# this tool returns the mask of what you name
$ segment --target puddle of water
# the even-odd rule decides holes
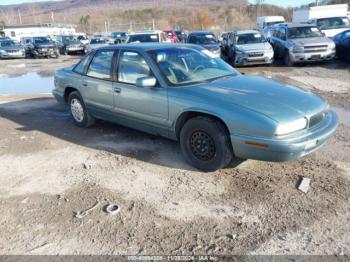
[[[348,127],[350,127],[350,110],[344,108],[336,107],[332,107],[333,110],[338,114],[340,121],[340,123]]]
[[[54,84],[53,77],[43,77],[35,73],[29,73],[24,75],[12,77],[4,76],[0,76],[0,94],[22,94],[43,93],[51,93],[52,89],[54,88]]]

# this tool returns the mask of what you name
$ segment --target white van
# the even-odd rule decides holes
[[[276,24],[285,23],[285,20],[283,16],[259,16],[261,17],[257,17],[257,25],[259,30],[261,30],[265,28]]]
[[[293,23],[309,23],[315,25],[328,37],[332,37],[339,33],[344,31],[350,29],[350,21],[348,15],[348,4],[339,4],[337,5],[332,5],[316,6],[308,8],[301,8],[293,10]]]

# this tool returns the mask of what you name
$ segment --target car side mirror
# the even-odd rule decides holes
[[[139,87],[155,87],[157,83],[157,81],[155,77],[141,77],[136,80],[136,86]]]

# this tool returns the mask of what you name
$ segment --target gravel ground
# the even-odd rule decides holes
[[[296,161],[284,163],[273,163],[248,160],[237,166],[211,173],[200,173],[184,161],[177,143],[102,121],[90,129],[81,129],[75,126],[66,109],[57,103],[50,94],[19,94],[0,95],[0,254],[170,254],[174,255],[203,254],[225,255],[244,254],[350,254],[350,84],[350,64],[336,61],[331,63],[289,68],[280,66],[240,68],[242,72],[261,75],[300,86],[324,96],[340,115],[341,123],[334,137],[319,151]],[[0,61],[0,77],[14,77],[31,72],[44,76],[52,76],[56,68],[70,65],[77,61],[77,57],[62,57],[57,60],[12,60]],[[311,178],[311,188],[306,194],[296,189],[301,177]],[[105,213],[107,204],[119,205],[120,211],[114,215]],[[83,218],[77,218],[84,209]]]

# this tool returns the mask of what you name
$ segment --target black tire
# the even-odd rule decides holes
[[[284,55],[283,59],[285,66],[289,66],[288,67],[295,65],[294,64],[291,60],[290,55],[288,50],[287,50]]]
[[[212,118],[203,116],[198,116],[187,121],[182,128],[180,134],[180,143],[182,152],[186,159],[190,164],[198,169],[207,172],[211,172],[226,167],[231,161],[233,157],[233,152],[230,140],[225,127],[221,122]]]
[[[78,91],[74,91],[69,94],[68,101],[69,110],[73,119],[75,124],[80,127],[87,127],[91,126],[95,123],[96,119],[91,115],[89,113],[87,110],[84,102],[83,99]],[[74,102],[74,103],[79,102],[81,106],[82,112],[81,120],[73,113],[74,109],[73,108],[73,100]]]

